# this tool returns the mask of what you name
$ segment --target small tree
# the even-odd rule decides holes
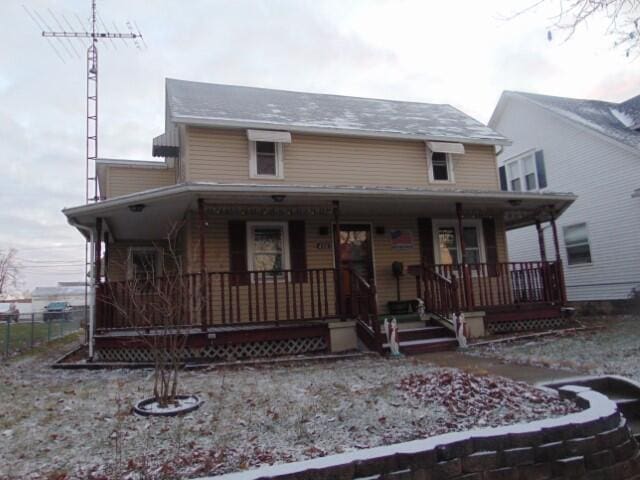
[[[130,277],[124,284],[124,289],[108,288],[102,301],[112,306],[124,320],[125,325],[134,329],[139,339],[151,353],[154,367],[153,384],[153,395],[160,407],[164,408],[175,403],[178,392],[179,372],[182,365],[188,336],[189,325],[188,318],[196,318],[202,304],[201,298],[195,307],[189,301],[189,294],[194,294],[195,290],[189,288],[189,278],[183,274],[183,267],[181,259],[176,250],[176,240],[182,226],[176,224],[171,227],[165,243],[161,246],[156,244],[159,252],[163,246],[159,261],[152,256],[138,258]]]
[[[10,249],[6,251],[0,250],[0,295],[5,294],[7,289],[11,286],[16,286],[19,272],[19,266],[17,260],[17,251],[14,249]]]

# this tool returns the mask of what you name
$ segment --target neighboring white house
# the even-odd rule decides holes
[[[565,98],[519,92],[504,91],[488,124],[514,142],[504,149],[498,157],[502,190],[573,192],[579,198],[557,222],[561,255],[564,262],[568,299],[574,301],[626,299],[633,288],[640,286],[640,158],[640,95],[621,103]],[[534,226],[508,232],[509,256],[512,262],[540,256]],[[551,229],[544,224],[547,257],[552,260],[555,254]]]

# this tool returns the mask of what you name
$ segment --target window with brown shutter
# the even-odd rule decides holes
[[[498,275],[498,271],[497,267],[498,259],[497,243],[495,221],[493,218],[483,218],[482,223],[486,256],[487,269],[489,276],[494,277]]]
[[[230,268],[231,272],[235,274],[231,276],[231,285],[245,285],[249,283],[249,276],[247,273],[247,246],[246,221],[237,221],[233,220],[228,223],[229,254]]]
[[[291,270],[293,270],[292,279],[293,283],[302,283],[307,282],[307,275],[306,271],[307,267],[306,248],[306,240],[305,221],[294,220],[296,221],[289,221],[288,229],[289,233],[289,240],[290,258]]]
[[[431,218],[418,218],[418,230],[420,251],[420,255],[422,264],[430,265],[434,264],[433,230]]]

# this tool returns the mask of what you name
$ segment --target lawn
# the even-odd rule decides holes
[[[496,343],[480,347],[475,347],[468,350],[468,354],[501,359],[509,363],[534,365],[589,374],[613,374],[626,376],[640,382],[640,315],[628,315],[624,316],[614,316],[591,319],[586,322],[587,326],[603,326],[604,328],[591,330],[579,333],[563,334],[503,343]]]
[[[6,322],[0,323],[0,356],[3,356],[8,351],[10,355],[25,351],[33,346],[71,333],[78,330],[80,324],[76,321],[57,321],[44,323],[40,322],[28,323],[12,323],[8,325]],[[9,335],[7,338],[7,328]]]
[[[184,417],[147,419],[131,414],[132,403],[150,394],[150,370],[59,371],[45,367],[59,352],[47,352],[39,355],[19,357],[0,370],[0,448],[2,452],[1,479],[36,478],[107,479],[118,478],[186,478],[224,473],[279,462],[287,462],[414,439],[479,426],[496,426],[561,415],[576,410],[575,404],[529,386],[498,377],[476,376],[455,370],[435,368],[416,359],[385,360],[375,356],[329,363],[305,363],[289,366],[238,367],[208,371],[190,371],[182,373],[182,392],[199,395],[205,402],[201,409]]]

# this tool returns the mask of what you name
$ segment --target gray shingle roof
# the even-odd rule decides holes
[[[521,92],[509,92],[513,94],[522,96],[545,108],[610,137],[635,149],[640,149],[640,132],[633,130],[640,125],[640,95],[621,103],[616,103],[597,100],[567,98]]]
[[[166,79],[168,117],[173,121],[205,125],[284,129],[295,131],[338,133],[344,135],[364,135],[403,138],[419,138],[434,140],[494,144],[509,143],[503,136],[476,120],[449,105],[407,102],[299,92]]]

